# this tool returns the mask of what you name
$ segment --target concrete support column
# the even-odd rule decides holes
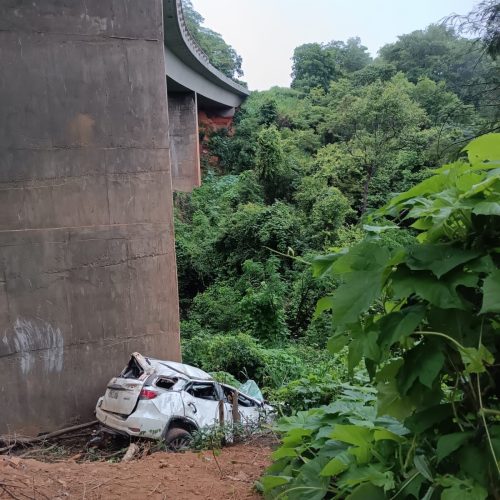
[[[92,418],[97,397],[104,392],[108,380],[122,369],[132,351],[160,358],[180,359],[178,306],[168,134],[168,112],[163,49],[162,0],[36,0],[0,2],[0,224],[0,434],[17,431],[33,433]]]
[[[199,146],[198,127],[197,97],[195,92],[182,93],[170,92],[168,98],[170,145],[170,155],[172,167],[172,185],[174,191],[179,191],[190,192],[192,189],[201,185],[201,176]]]

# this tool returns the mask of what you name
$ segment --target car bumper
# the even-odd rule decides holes
[[[96,418],[104,427],[109,429],[113,432],[131,436],[144,437],[154,439],[160,439],[165,428],[166,424],[166,417],[158,412],[155,406],[146,401],[140,401],[137,408],[129,417],[124,417],[101,409],[100,406],[103,398],[99,398],[96,408]]]

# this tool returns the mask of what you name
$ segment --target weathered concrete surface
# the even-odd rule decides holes
[[[170,126],[170,150],[172,169],[172,184],[174,191],[182,191],[187,192],[201,185],[201,177],[199,147],[197,97],[195,92],[183,93],[177,93],[169,92],[168,99],[168,107]]]
[[[173,234],[166,89],[163,44],[161,0],[2,0],[0,10],[0,218],[0,433],[19,431],[32,433],[91,418],[93,408],[108,379],[122,369],[130,352],[136,350],[162,358],[180,359],[176,273]]]

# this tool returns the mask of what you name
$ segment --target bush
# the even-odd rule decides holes
[[[183,343],[183,357],[185,362],[199,367],[208,372],[218,372],[223,371],[228,373],[240,380],[252,378],[256,380],[256,374],[264,365],[263,350],[258,344],[256,340],[249,335],[244,333],[239,333],[235,334],[227,334],[207,335],[193,338]]]

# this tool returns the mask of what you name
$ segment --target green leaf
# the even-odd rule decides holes
[[[479,137],[471,141],[468,145],[463,148],[463,151],[467,151],[469,160],[471,164],[479,162],[492,161],[500,159],[500,134],[496,133],[490,133]]]
[[[272,457],[274,460],[278,460],[282,458],[289,457],[295,457],[298,455],[296,450],[293,448],[283,447],[281,447],[272,453]]]
[[[343,254],[337,253],[335,254],[331,254],[320,256],[315,257],[311,263],[313,271],[313,276],[318,277],[324,276],[326,274],[331,271],[332,266],[335,261]]]
[[[403,442],[404,438],[396,434],[385,429],[376,429],[374,432],[374,437],[375,441],[385,440],[389,440],[399,442]]]
[[[380,272],[386,267],[391,257],[390,251],[385,247],[380,244],[365,240],[351,248],[343,255],[336,259],[332,266],[333,273],[344,275],[350,273],[374,271]]]
[[[346,452],[342,452],[336,457],[329,461],[325,467],[321,470],[320,475],[323,476],[335,476],[346,470],[353,461],[352,457]]]
[[[387,497],[384,492],[381,488],[377,487],[370,483],[364,483],[355,488],[352,493],[347,496],[345,500],[387,500]]]
[[[404,362],[403,359],[399,358],[390,362],[381,370],[376,374],[377,386],[377,414],[381,416],[387,415],[402,420],[410,415],[414,409],[414,405],[410,398],[406,397],[402,397],[397,387],[396,381],[395,377]]]
[[[417,434],[419,434],[427,430],[437,424],[453,416],[453,410],[452,405],[447,403],[448,404],[440,404],[418,412],[405,420],[405,426]]]
[[[366,311],[376,298],[378,298],[382,290],[383,270],[376,271],[356,272],[349,275],[348,281],[342,285],[334,292],[332,306],[334,323],[337,325],[343,325],[353,323],[357,321],[360,314]]]
[[[438,462],[452,453],[461,447],[470,437],[473,434],[469,432],[461,432],[459,433],[448,434],[442,436],[438,439],[436,453]]]
[[[500,312],[500,269],[497,269],[488,276],[484,281],[482,289],[483,293],[483,302],[480,314],[483,314],[491,312]]]
[[[413,270],[431,270],[437,278],[439,278],[459,265],[469,261],[479,256],[481,252],[477,250],[473,250],[465,249],[447,244],[422,244],[413,246],[409,249],[409,253],[406,265]]]
[[[332,296],[326,296],[321,298],[317,301],[317,303],[316,307],[313,318],[315,319],[317,318],[325,311],[331,310],[333,307],[334,301]]]
[[[484,486],[488,484],[488,470],[490,466],[490,453],[484,448],[469,444],[465,444],[458,450],[456,458],[456,463],[460,463],[460,467],[464,474],[471,477],[476,481]]]
[[[425,456],[421,455],[416,455],[414,458],[414,463],[415,467],[420,474],[425,478],[430,481],[433,482],[433,477],[427,460]]]
[[[352,447],[348,449],[349,454],[353,455],[356,459],[357,464],[362,465],[366,464],[371,460],[372,456],[371,450],[369,445],[366,444],[362,446]]]
[[[349,338],[346,332],[336,333],[333,337],[330,337],[327,343],[327,347],[328,351],[332,354],[336,354],[342,350],[347,344],[349,340]]]
[[[407,352],[404,358],[404,364],[399,372],[397,377],[398,385],[402,395],[406,395],[417,379],[425,386],[431,389],[435,380],[443,366],[445,358],[439,347],[439,343],[435,341],[426,341]]]
[[[393,472],[387,471],[382,472],[379,468],[373,465],[363,466],[364,467],[354,468],[352,467],[341,476],[338,481],[339,486],[342,488],[346,486],[355,486],[362,483],[368,482],[374,485],[382,488],[386,491],[394,489],[395,485]]]
[[[463,500],[485,500],[488,496],[486,489],[469,479],[460,479],[454,476],[449,475],[439,478],[437,482],[446,488],[441,492],[441,500],[454,500],[458,499]]]
[[[267,492],[279,486],[289,483],[293,478],[286,476],[277,476],[267,475],[262,477],[260,481],[264,489],[264,492]]]
[[[460,353],[463,362],[468,373],[482,373],[486,371],[485,363],[486,364],[490,365],[494,363],[494,357],[490,351],[482,344],[478,349],[470,347],[460,349]]]
[[[359,446],[363,446],[372,441],[373,441],[372,430],[354,425],[345,425],[337,424],[331,434],[331,438],[347,443]]]
[[[489,215],[500,216],[500,198],[496,197],[488,201],[484,201],[476,203],[472,211],[474,214],[481,215]]]
[[[351,375],[355,369],[360,363],[363,355],[364,349],[364,345],[362,339],[353,339],[349,345],[348,357],[347,362],[348,360],[348,370]]]
[[[418,472],[415,472],[410,481],[406,485],[401,492],[402,494],[402,498],[408,498],[405,496],[413,496],[415,499],[420,500],[422,499],[422,495],[420,495],[420,490],[424,482],[426,482],[425,478]]]
[[[438,307],[444,309],[465,309],[464,303],[456,292],[456,288],[460,285],[471,287],[475,287],[479,278],[473,273],[466,273],[462,271],[457,272],[453,272],[438,281],[434,276],[423,271],[410,271],[406,268],[400,268],[392,276],[393,283],[394,297],[398,299],[407,298],[414,294],[421,298]]]
[[[380,331],[379,341],[381,349],[386,349],[390,347],[395,343],[398,342],[412,334],[423,319],[425,315],[425,308],[422,306],[411,306],[400,311],[391,313],[384,316],[376,323]]]

